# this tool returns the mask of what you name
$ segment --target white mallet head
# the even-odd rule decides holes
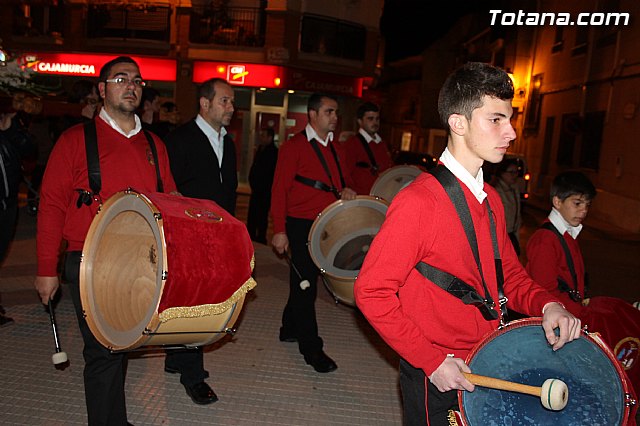
[[[52,361],[54,365],[62,364],[67,362],[68,358],[66,352],[57,352],[52,355]]]
[[[568,401],[568,393],[569,393],[567,385],[562,381],[558,379],[548,379],[542,384],[541,391],[541,401],[543,406],[549,410],[558,411],[564,409]]]
[[[310,284],[308,280],[304,280],[300,282],[300,288],[303,290],[305,290],[310,287]]]

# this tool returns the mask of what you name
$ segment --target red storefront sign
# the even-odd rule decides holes
[[[37,53],[33,54],[26,54],[22,56],[23,63],[38,73],[88,77],[98,77],[102,66],[119,55],[77,54],[53,53]],[[175,60],[144,57],[132,56],[130,57],[137,62],[140,67],[142,77],[147,80],[166,81],[175,81],[176,77],[176,64]]]
[[[197,83],[201,83],[211,78],[222,78],[226,80],[231,84],[241,86],[273,88],[281,88],[285,87],[284,74],[284,68],[277,66],[257,64],[212,62],[196,61],[193,66],[193,82]]]

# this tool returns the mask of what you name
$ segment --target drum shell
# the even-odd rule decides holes
[[[319,269],[329,290],[338,301],[351,306],[356,306],[353,291],[354,283],[369,245],[379,230],[385,217],[388,203],[379,197],[365,196],[358,196],[353,200],[338,200],[325,208],[316,218],[309,233],[308,246],[311,257],[313,261]]]
[[[583,333],[579,339],[568,343],[558,351],[553,351],[546,341],[540,317],[514,321],[485,337],[469,354],[466,361],[473,373],[534,386],[541,386],[545,379],[557,378],[565,382],[569,388],[568,405],[561,411],[551,411],[543,408],[539,397],[511,392],[478,387],[473,392],[459,391],[460,413],[465,426],[474,426],[494,424],[581,425],[586,424],[627,425],[630,417],[629,399],[632,399],[631,388],[615,357],[597,334]]]
[[[92,223],[85,242],[80,270],[80,293],[84,314],[91,331],[99,342],[112,350],[131,350],[141,346],[160,345],[200,346],[212,343],[226,335],[225,330],[233,326],[240,312],[246,291],[256,285],[250,276],[252,264],[248,259],[241,276],[233,277],[235,283],[213,295],[211,282],[205,282],[202,277],[213,273],[204,265],[204,273],[191,266],[185,267],[175,260],[179,249],[193,254],[197,250],[206,251],[211,245],[211,231],[223,234],[221,225],[229,228],[236,244],[239,264],[246,258],[252,259],[253,251],[248,234],[244,238],[237,231],[245,226],[212,202],[162,194],[141,194],[130,190],[114,194],[101,208]],[[183,227],[189,238],[177,238],[174,228]],[[183,269],[196,270],[192,275],[185,275]],[[192,303],[185,303],[187,297],[191,297]],[[242,249],[247,245],[251,247],[250,251]],[[171,295],[189,293],[179,297]],[[199,264],[211,263],[200,260]],[[210,293],[203,298],[202,293]]]
[[[374,183],[370,191],[370,196],[379,197],[390,203],[400,190],[404,188],[423,172],[421,168],[411,165],[399,165],[388,169],[380,174]]]

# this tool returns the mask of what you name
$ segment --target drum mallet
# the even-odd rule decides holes
[[[542,405],[549,410],[558,411],[564,409],[568,401],[568,387],[564,382],[558,379],[549,379],[545,380],[541,387],[532,386],[503,380],[495,378],[462,372],[466,379],[475,385],[495,389],[522,393],[540,397]]]
[[[48,307],[51,325],[52,327],[55,344],[55,348],[56,352],[52,356],[52,360],[54,365],[62,364],[68,361],[67,354],[61,350],[58,336],[56,323],[53,305],[51,298],[48,302]]]
[[[284,255],[284,256],[287,261],[290,265],[298,277],[301,281],[299,285],[302,290],[305,290],[310,287],[310,284],[308,280],[304,279],[290,257],[286,251],[285,250]]]

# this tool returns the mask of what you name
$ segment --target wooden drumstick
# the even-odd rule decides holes
[[[310,287],[310,284],[308,280],[304,279],[303,278],[301,274],[286,251],[285,250],[284,255],[284,256],[287,261],[291,266],[298,277],[301,281],[299,285],[302,290],[305,290]]]
[[[495,389],[522,393],[540,397],[542,405],[549,410],[558,411],[564,409],[568,401],[568,387],[564,382],[558,379],[548,379],[543,383],[541,387],[533,386],[512,382],[490,377],[462,372],[466,379],[475,385]]]
[[[52,361],[54,365],[65,364],[68,360],[66,352],[63,352],[60,346],[57,330],[57,328],[54,311],[52,300],[48,300],[48,307],[55,345],[55,352],[52,356]]]

